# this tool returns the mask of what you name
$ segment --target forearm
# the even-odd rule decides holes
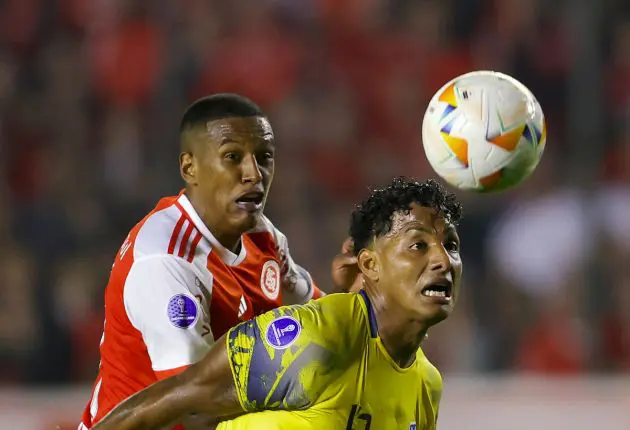
[[[186,418],[196,418],[190,415],[203,415],[203,419],[216,420],[243,412],[234,383],[227,353],[225,335],[211,347],[207,355],[199,362],[190,366],[181,373],[156,383],[132,396],[113,409],[93,430],[153,430],[174,423],[180,422]]]
[[[130,397],[112,411],[92,429],[95,430],[140,430],[160,428],[175,422],[187,414],[195,412],[191,401],[194,397],[189,394],[190,389],[187,385],[183,384],[181,374],[154,384]]]

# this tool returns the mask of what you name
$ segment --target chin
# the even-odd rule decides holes
[[[420,318],[424,321],[431,326],[439,323],[443,321],[449,317],[452,311],[452,305],[432,305],[428,306],[424,303],[418,310],[417,312]]]
[[[258,223],[260,219],[261,212],[253,212],[249,213],[245,213],[238,217],[238,219],[235,219],[233,225],[239,229],[243,233],[253,229]]]

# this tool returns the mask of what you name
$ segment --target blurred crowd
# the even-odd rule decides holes
[[[179,118],[188,102],[208,93],[234,91],[250,97],[268,112],[275,130],[278,150],[276,176],[266,213],[287,236],[295,259],[310,270],[325,290],[328,286],[330,261],[346,236],[350,211],[370,186],[388,181],[393,175],[433,176],[421,150],[420,122],[430,96],[450,78],[475,69],[493,69],[514,75],[535,93],[545,112],[549,129],[547,152],[533,177],[517,189],[497,195],[461,194],[466,214],[461,226],[464,266],[463,294],[452,319],[429,333],[427,353],[444,372],[516,371],[552,373],[629,372],[630,366],[630,9],[624,1],[600,0],[603,16],[597,35],[601,66],[591,85],[601,86],[602,100],[591,110],[603,115],[598,134],[586,143],[596,151],[581,150],[570,130],[579,122],[590,122],[591,107],[581,108],[582,116],[569,115],[571,99],[581,88],[571,78],[580,52],[570,10],[577,1],[524,0],[4,0],[0,10],[0,384],[62,384],[94,381],[103,316],[102,299],[113,257],[130,228],[163,196],[175,194],[182,188],[177,167]]]

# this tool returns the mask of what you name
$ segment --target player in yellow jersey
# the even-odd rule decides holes
[[[235,327],[216,343],[205,358],[179,375],[157,383],[128,399],[112,411],[94,430],[127,430],[160,428],[185,416],[203,414],[214,419],[220,430],[264,429],[268,430],[325,429],[419,430],[436,428],[442,385],[441,375],[424,355],[420,346],[430,327],[445,319],[452,311],[459,292],[462,267],[456,226],[461,214],[461,205],[435,181],[417,182],[398,177],[385,188],[373,191],[352,215],[350,230],[363,279],[363,289],[358,293],[333,294],[305,305],[281,307]]]

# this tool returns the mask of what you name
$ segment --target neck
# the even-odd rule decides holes
[[[211,211],[206,210],[207,206],[201,199],[197,197],[193,190],[187,188],[185,193],[195,211],[200,218],[217,241],[224,247],[237,254],[240,249],[241,243],[241,232],[226,232],[221,230],[221,220],[212,219]]]
[[[386,297],[370,288],[365,288],[367,292],[372,304],[378,328],[379,335],[387,351],[395,362],[402,368],[406,368],[410,366],[414,363],[417,352],[428,331],[428,324],[422,322],[410,317],[399,311],[389,303]]]

